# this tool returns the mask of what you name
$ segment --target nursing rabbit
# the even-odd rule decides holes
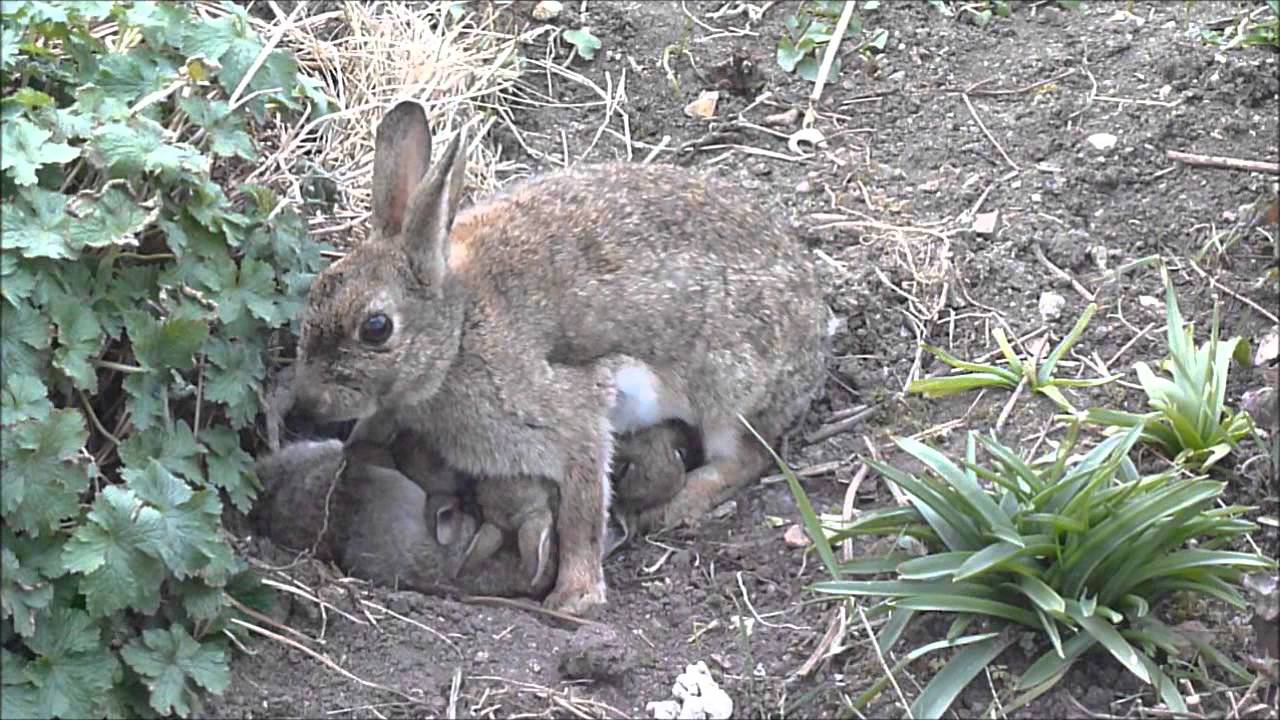
[[[371,231],[367,240],[316,276],[302,319],[297,367],[299,410],[321,421],[362,420],[383,439],[402,428],[428,436],[446,464],[470,475],[519,482],[541,477],[555,484],[558,574],[545,605],[579,615],[607,601],[602,567],[615,435],[674,419],[688,423],[701,439],[706,463],[689,473],[676,498],[637,517],[637,522],[664,526],[695,518],[766,470],[770,457],[744,426],[744,421],[773,443],[807,410],[825,370],[827,308],[809,255],[776,214],[730,182],[672,166],[613,163],[581,166],[535,178],[462,209],[466,132],[457,131],[434,164],[431,132],[422,105],[404,100],[386,112],[375,134]],[[614,367],[600,361],[620,353],[640,362]]]

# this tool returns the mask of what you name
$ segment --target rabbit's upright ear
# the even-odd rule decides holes
[[[446,275],[449,255],[449,234],[462,197],[466,162],[466,134],[464,125],[454,136],[435,165],[419,186],[410,202],[401,237],[405,245],[413,271],[421,279],[436,286]]]
[[[382,238],[393,237],[401,232],[413,194],[430,166],[432,137],[424,109],[418,101],[406,100],[397,104],[384,115],[376,131],[372,194],[372,218],[375,229]]]

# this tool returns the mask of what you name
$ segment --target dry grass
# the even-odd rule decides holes
[[[346,2],[282,3],[258,0],[253,29],[278,48],[290,51],[297,58],[302,72],[316,79],[334,104],[327,114],[260,129],[256,138],[269,158],[243,181],[267,184],[284,192],[287,202],[302,204],[306,184],[320,178],[337,192],[331,212],[308,211],[311,233],[339,246],[349,247],[364,240],[369,214],[374,130],[382,114],[396,100],[415,98],[425,105],[437,148],[443,146],[463,124],[471,123],[467,185],[469,190],[493,190],[497,177],[510,171],[485,140],[509,98],[520,73],[519,37],[498,30],[498,20],[506,3],[469,3],[456,15],[447,3]],[[226,10],[210,2],[199,7],[209,18],[225,14]]]

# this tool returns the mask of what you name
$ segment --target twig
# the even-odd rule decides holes
[[[861,607],[858,607],[858,613],[860,618],[874,649],[876,655],[884,671],[896,693],[904,711],[909,718],[911,711],[903,693],[897,681],[889,667],[884,657],[878,641]]]
[[[1169,108],[1175,107],[1181,103],[1182,99],[1171,101],[1161,101],[1133,98],[1125,98],[1102,95],[1095,95],[1093,100],[1112,102],[1120,104],[1132,104],[1153,106]]]
[[[83,390],[78,390],[78,394],[91,421],[95,428],[115,446],[120,446],[120,440],[107,430],[101,422],[94,411],[87,395]]]
[[[999,434],[1002,429],[1004,424],[1011,412],[1014,405],[1028,384],[1027,376],[1024,374],[999,415],[995,424],[994,429],[995,433]]]
[[[230,605],[251,618],[260,622],[277,628],[302,639],[317,643],[324,644],[324,641],[309,636],[296,629],[283,624],[255,610],[244,605],[235,598],[228,594],[226,597]]]
[[[835,471],[846,463],[843,461],[832,461],[817,464],[793,471],[793,474],[798,478],[805,478],[828,474]],[[781,473],[762,477],[758,484],[767,485],[785,481],[786,476]]]
[[[814,444],[839,434],[850,431],[866,418],[878,410],[881,405],[877,404],[869,407],[845,419],[825,425],[812,433],[805,438],[806,444]]]
[[[1011,179],[1019,174],[1019,170],[1011,170],[1000,177],[986,187],[970,209],[967,214],[971,218],[977,215],[981,207],[992,190],[998,185]]]
[[[236,102],[283,37],[291,29],[294,20],[298,13],[306,7],[306,3],[298,3],[284,21],[278,25],[276,30],[264,45],[262,49],[241,80],[228,100],[228,105],[235,106]]]
[[[1001,90],[985,90],[979,89],[975,86],[966,91],[960,91],[964,94],[983,96],[995,96],[1021,94],[1029,92],[1038,88],[1068,77],[1076,72],[1075,68],[1070,68],[1051,77],[1031,84],[1021,88]]]
[[[1094,302],[1096,296],[1073,277],[1057,266],[1049,260],[1037,242],[1032,244],[1033,251],[1038,261],[1054,275],[1070,283],[1075,291],[1088,302]]]
[[[540,614],[573,624],[600,626],[604,624],[597,621],[542,607],[534,603],[514,598],[495,596],[467,596],[458,598],[462,603],[512,608]]]
[[[291,639],[242,620],[238,618],[231,618],[230,622],[248,630],[292,647],[310,656],[345,677],[367,687],[391,693],[420,706],[421,701],[402,691],[374,682],[366,680],[357,676],[343,668],[327,656]]]
[[[322,608],[327,608],[334,611],[349,620],[360,625],[367,625],[366,621],[355,616],[335,606],[321,598],[317,595],[313,595],[309,592],[300,588],[282,583],[268,578],[263,578],[262,583],[276,588],[282,591],[291,593],[315,603]]]
[[[1019,166],[1015,163],[1012,160],[987,128],[978,115],[967,94],[962,94],[961,96],[971,115],[981,130],[987,138],[995,147],[1009,166],[1016,172],[1020,172]]]
[[[1166,155],[1169,159],[1193,166],[1267,173],[1280,176],[1280,163],[1240,159],[1224,156],[1215,156],[1167,150]]]
[[[1187,259],[1194,271],[1202,277],[1209,281],[1212,286],[1247,305],[1268,319],[1274,325],[1280,325],[1280,319],[1274,313],[1270,312],[1259,305],[1255,302],[1220,284],[1217,280],[1203,271],[1194,261],[1189,258]]]
[[[820,99],[840,44],[853,15],[855,4],[846,2],[831,39],[827,44],[810,98],[810,104],[817,103]]]
[[[809,631],[813,628],[786,623],[771,623],[764,619],[755,609],[750,599],[742,579],[742,571],[738,571],[736,574],[737,583],[742,595],[744,602],[754,618],[763,626],[776,629],[788,629],[800,631]]]
[[[848,600],[838,606],[831,616],[824,634],[815,647],[813,651],[800,667],[793,673],[792,677],[804,677],[814,670],[825,659],[843,650],[842,641],[847,631],[847,614]]]
[[[462,676],[462,669],[460,665],[454,671],[450,685],[449,698],[446,717],[452,719],[457,718],[457,706],[460,695],[460,691]]]
[[[360,600],[361,605],[373,608],[394,618],[423,630],[435,636],[455,651],[461,657],[463,652],[444,634],[422,623],[400,614],[386,607],[362,598]]]
[[[863,461],[846,489],[842,507],[841,519],[847,525],[852,519],[856,496],[861,484],[867,475],[870,467]],[[841,544],[841,554],[844,562],[849,562],[853,560],[853,537],[844,539]]]

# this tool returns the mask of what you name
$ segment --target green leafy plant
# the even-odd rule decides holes
[[[943,14],[949,17],[961,14],[970,17],[975,25],[983,27],[990,23],[993,18],[997,17],[1006,18],[1011,16],[1013,8],[1009,0],[981,0],[956,3],[948,3],[943,0],[929,0],[929,4]],[[1081,4],[1082,0],[1057,0],[1053,4],[1065,10],[1076,10]],[[957,4],[958,8],[954,10],[949,6]]]
[[[602,47],[601,41],[586,27],[577,29],[567,29],[563,31],[562,37],[575,47],[576,54],[584,60],[589,61],[593,59],[597,50]]]
[[[1209,340],[1198,348],[1194,344],[1194,325],[1184,322],[1167,269],[1161,266],[1161,275],[1166,288],[1167,339],[1169,355],[1159,366],[1170,377],[1159,377],[1146,362],[1135,363],[1135,371],[1153,412],[1140,414],[1108,409],[1090,409],[1085,414],[1085,421],[1119,429],[1136,427],[1141,429],[1142,439],[1157,446],[1176,463],[1194,464],[1204,472],[1231,452],[1240,441],[1255,429],[1247,412],[1232,412],[1225,403],[1229,366],[1233,358],[1242,363],[1249,362],[1249,344],[1239,337],[1219,341],[1218,311],[1215,306]]]
[[[1096,304],[1091,303],[1070,331],[1038,366],[1034,357],[1019,358],[1002,330],[998,327],[991,330],[1005,359],[1005,366],[964,361],[935,346],[925,343],[924,348],[951,367],[965,372],[945,376],[916,379],[908,387],[908,392],[918,393],[930,398],[939,398],[983,387],[1002,387],[1013,390],[1022,382],[1027,382],[1033,390],[1049,397],[1063,409],[1072,413],[1076,411],[1063,392],[1063,388],[1094,387],[1116,380],[1121,376],[1083,379],[1055,378],[1052,373],[1059,361],[1080,338],[1097,309]]]
[[[843,11],[844,1],[819,0],[802,5],[797,12],[784,17],[785,29],[778,42],[776,59],[779,67],[787,73],[796,73],[806,81],[814,82],[818,75],[822,56],[828,44],[833,41],[836,21]],[[859,49],[865,52],[883,52],[888,42],[888,31],[884,29],[875,29]],[[861,18],[855,14],[850,20],[845,32],[845,37],[861,35],[863,31]],[[830,70],[830,77],[838,77],[842,64],[838,54],[833,60]],[[879,0],[865,0],[860,8],[864,11],[873,11],[879,8]]]
[[[198,714],[201,693],[227,687],[231,600],[260,609],[269,598],[233,551],[222,525],[223,503],[247,510],[258,491],[248,452],[272,335],[297,315],[311,278],[321,265],[320,246],[308,239],[300,215],[267,187],[237,182],[235,195],[226,193],[220,181],[248,176],[261,160],[250,130],[276,116],[326,111],[326,99],[283,50],[266,52],[242,6],[179,3],[115,2],[46,3],[6,1],[0,7],[3,229],[0,238],[0,471],[4,488],[0,506],[0,662],[4,684],[0,716],[141,717]]]
[[[1254,508],[1215,505],[1226,484],[1171,471],[1141,476],[1128,455],[1141,434],[1137,428],[1107,439],[1083,454],[1075,454],[1079,425],[1073,424],[1055,453],[1028,461],[995,439],[969,432],[964,460],[955,461],[930,446],[908,439],[895,439],[898,446],[929,469],[919,476],[880,462],[867,462],[908,497],[909,506],[875,510],[844,526],[817,516],[794,475],[779,461],[796,496],[807,529],[833,579],[814,584],[816,592],[846,598],[865,597],[888,598],[877,609],[890,615],[877,640],[882,653],[889,651],[917,612],[951,612],[956,618],[945,640],[913,650],[898,666],[941,648],[961,648],[923,689],[910,709],[910,717],[939,718],[967,684],[1013,642],[1012,628],[1038,633],[1050,647],[1017,680],[1017,697],[1001,700],[1007,713],[1049,689],[1090,649],[1101,646],[1137,677],[1150,684],[1171,710],[1185,712],[1186,703],[1160,661],[1160,652],[1175,658],[1194,643],[1157,619],[1150,610],[1165,597],[1182,592],[1217,598],[1242,609],[1247,605],[1237,588],[1245,573],[1275,569],[1277,563],[1263,556],[1223,549],[1256,526],[1240,517]],[[838,564],[830,545],[865,534],[898,538],[894,550]],[[1223,655],[1201,648],[1236,676],[1248,675]],[[887,580],[857,579],[885,573],[895,576]]]
[[[1265,46],[1280,50],[1280,0],[1266,0],[1265,7],[1251,11],[1237,24],[1228,27],[1221,32],[1205,28],[1201,30],[1201,37],[1210,44],[1221,46],[1225,49]]]

